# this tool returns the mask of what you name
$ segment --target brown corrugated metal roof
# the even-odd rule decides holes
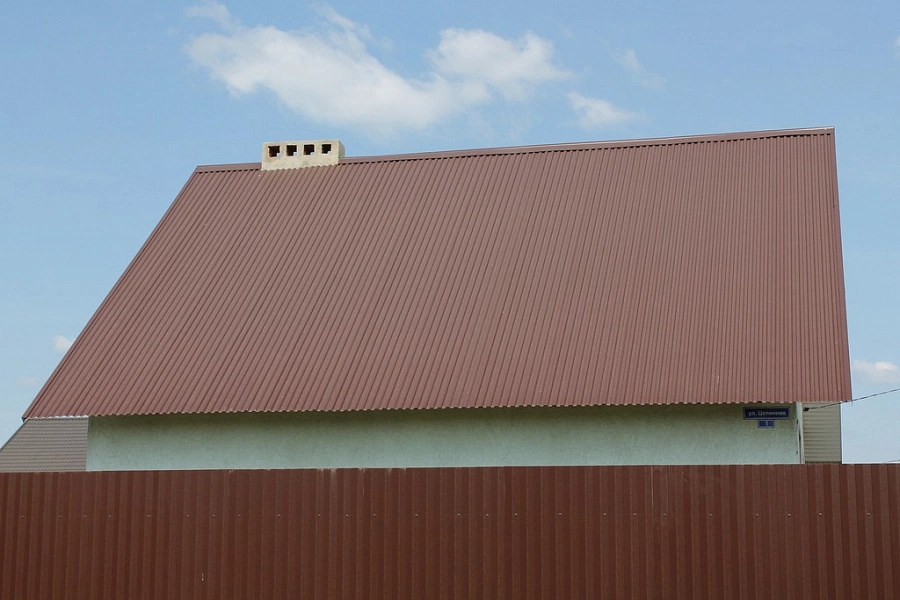
[[[88,419],[83,417],[64,417],[60,418],[41,418],[27,419],[6,443],[0,449],[0,472],[59,471],[82,471],[86,469],[86,460]]]
[[[0,597],[7,598],[580,598],[726,598],[761,599],[898,598],[900,589],[900,465],[797,465],[793,466],[593,467],[269,471],[211,471],[0,474]]]
[[[837,401],[851,397],[833,131],[828,128],[653,140],[547,146],[346,159],[338,166],[262,172],[257,164],[199,167],[25,415],[29,416],[550,405]]]

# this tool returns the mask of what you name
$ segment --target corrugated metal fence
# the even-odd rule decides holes
[[[134,472],[0,474],[0,593],[5,598],[703,598],[896,598],[900,594],[900,465],[802,465],[793,466],[691,466]]]

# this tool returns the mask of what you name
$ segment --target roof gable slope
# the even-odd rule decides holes
[[[849,398],[849,372],[833,130],[820,129],[630,142],[568,145],[343,160],[336,166],[262,173],[257,165],[199,167],[29,409],[25,416],[573,405],[831,401]]]
[[[0,472],[73,471],[86,471],[88,418],[75,418],[57,418],[27,419],[0,449]]]

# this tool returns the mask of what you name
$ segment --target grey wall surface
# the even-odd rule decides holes
[[[741,405],[686,405],[674,406],[412,410],[333,413],[236,414],[91,417],[88,438],[88,470],[306,468],[591,465],[800,463],[801,457],[796,407],[791,405],[791,419],[775,422],[775,428],[760,429],[755,421],[744,420]]]

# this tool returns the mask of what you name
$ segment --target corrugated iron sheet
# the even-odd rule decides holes
[[[489,468],[295,471],[214,471],[0,474],[0,595],[4,598],[616,598],[897,598],[900,586],[900,465]]]
[[[508,406],[842,401],[851,397],[833,130],[815,129],[631,142],[549,146],[344,160],[340,166],[261,172],[257,164],[199,168],[27,412],[25,416]]]

